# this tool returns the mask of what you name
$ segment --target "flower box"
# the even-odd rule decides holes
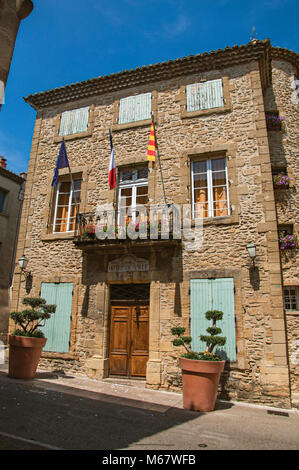
[[[281,231],[280,233],[279,231],[279,238],[280,250],[295,249],[297,248],[298,244],[298,240],[296,235],[293,235],[289,234],[285,231]]]
[[[287,175],[283,172],[278,173],[273,175],[273,180],[274,186],[275,188],[284,189],[289,188],[290,179],[288,175]]]

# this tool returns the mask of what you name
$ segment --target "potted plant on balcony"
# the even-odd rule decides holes
[[[24,379],[31,379],[35,376],[42,349],[45,345],[47,340],[44,336],[44,333],[37,328],[44,326],[46,321],[56,310],[56,305],[50,305],[46,304],[46,300],[38,297],[24,297],[23,304],[28,307],[22,311],[18,312],[12,312],[10,316],[18,327],[15,331],[8,335],[9,345],[9,369],[8,373],[9,377]]]
[[[172,334],[178,337],[172,341],[175,346],[184,346],[186,352],[180,357],[180,366],[182,371],[183,393],[183,400],[184,408],[190,410],[206,412],[213,411],[215,407],[217,392],[221,374],[224,368],[225,362],[219,355],[212,352],[216,346],[223,346],[226,342],[226,337],[219,335],[223,331],[216,326],[216,322],[222,319],[223,312],[216,310],[210,310],[205,313],[206,318],[213,321],[212,326],[207,328],[208,335],[201,335],[200,339],[206,343],[206,350],[201,352],[196,352],[190,349],[190,345],[192,338],[188,336],[183,336],[185,332],[185,328],[181,327],[175,327],[171,329]]]

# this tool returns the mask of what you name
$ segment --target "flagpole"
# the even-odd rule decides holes
[[[158,141],[156,137],[156,131],[154,119],[154,115],[155,114],[151,113],[155,136],[155,140],[157,153],[159,164],[161,176],[162,186],[164,198],[165,205],[167,205],[166,195],[165,190],[164,182],[162,169],[160,157],[158,146]]]

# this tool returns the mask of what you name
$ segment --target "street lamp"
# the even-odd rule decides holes
[[[254,243],[253,242],[249,242],[246,247],[248,252],[249,256],[251,259],[253,263],[254,266],[254,261],[256,257],[256,247]]]
[[[18,261],[19,265],[19,266],[22,272],[27,272],[25,271],[29,260],[25,256],[24,254]]]

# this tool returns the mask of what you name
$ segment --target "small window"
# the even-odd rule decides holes
[[[59,132],[59,136],[63,136],[86,132],[88,128],[89,106],[73,110],[68,111],[64,111],[61,115],[60,125]]]
[[[274,188],[280,188],[284,189],[289,188],[289,184],[290,180],[289,176],[287,175],[287,171],[285,167],[281,168],[277,168],[272,170],[272,173]]]
[[[285,118],[280,116],[278,111],[267,111],[266,113],[265,111],[266,119],[267,131],[281,131],[282,129],[282,121],[286,120],[285,119]]]
[[[187,112],[191,112],[201,110],[220,107],[224,106],[222,79],[218,79],[199,83],[192,84],[186,86],[186,106]]]
[[[75,179],[73,182],[75,187],[72,187],[71,182],[62,180],[58,182],[58,184],[53,196],[52,205],[52,209],[50,219],[50,225],[49,229],[50,233],[70,232],[75,230],[77,210],[77,206],[80,202],[81,179]]]
[[[192,199],[193,218],[201,218],[229,216],[228,188],[227,169],[226,158],[215,158],[212,159],[193,161],[191,165]]]
[[[0,213],[5,211],[6,207],[6,201],[7,195],[7,191],[6,191],[2,189],[0,189]]]
[[[120,99],[119,106],[119,111],[118,124],[122,124],[147,120],[151,119],[151,109],[152,93],[145,93]]]
[[[299,287],[297,286],[290,286],[284,288],[284,307],[286,311],[295,311],[299,310]]]

